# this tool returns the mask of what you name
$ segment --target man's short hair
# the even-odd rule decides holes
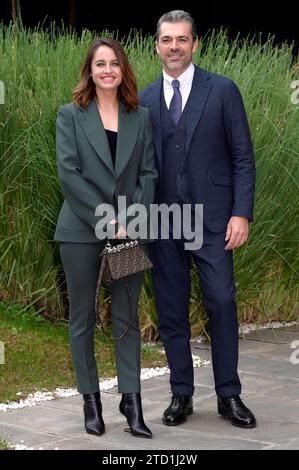
[[[160,32],[160,28],[162,23],[167,22],[171,23],[184,22],[182,21],[189,22],[191,25],[191,30],[193,38],[193,42],[194,41],[196,40],[198,36],[197,31],[197,27],[193,18],[190,13],[187,12],[183,10],[173,10],[171,11],[166,13],[162,15],[158,21],[157,26],[156,38],[158,42]]]

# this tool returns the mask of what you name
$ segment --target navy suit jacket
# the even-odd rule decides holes
[[[186,129],[186,143],[187,165],[190,185],[195,203],[203,204],[204,224],[208,229],[214,232],[224,232],[231,216],[243,216],[253,221],[253,211],[255,180],[255,165],[250,132],[242,98],[238,88],[233,81],[225,77],[205,71],[196,66],[189,99]],[[161,94],[163,90],[163,76],[140,92],[140,104],[149,109],[153,125],[155,150],[157,163],[159,170],[159,181],[156,194],[156,202],[162,202],[163,179],[168,177],[163,172],[163,154],[161,130]]]

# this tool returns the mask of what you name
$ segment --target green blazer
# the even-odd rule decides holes
[[[59,110],[57,120],[56,144],[58,172],[65,198],[59,216],[54,237],[56,241],[75,242],[99,242],[95,234],[95,227],[100,217],[95,215],[95,209],[99,204],[104,203],[113,205],[117,212],[115,201],[120,196],[127,196],[127,206],[136,202],[147,206],[153,202],[155,182],[157,175],[154,162],[154,151],[151,122],[147,109],[139,106],[136,111],[128,113],[122,103],[119,107],[119,114],[116,158],[114,167],[106,134],[94,99],[85,110],[72,103],[62,106]]]

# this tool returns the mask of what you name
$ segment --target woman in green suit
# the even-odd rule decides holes
[[[95,302],[96,284],[100,266],[99,255],[106,241],[98,238],[95,228],[100,218],[94,214],[98,204],[110,204],[118,215],[117,196],[126,196],[127,205],[138,203],[147,207],[154,200],[154,186],[157,175],[154,164],[154,153],[150,120],[148,111],[138,105],[137,88],[135,76],[124,50],[118,42],[109,38],[101,38],[91,45],[81,72],[81,78],[73,93],[75,102],[62,106],[59,110],[57,120],[57,151],[58,171],[65,198],[60,212],[54,239],[60,242],[60,253],[66,277],[70,306],[70,342],[73,361],[76,374],[78,391],[83,395],[85,428],[88,433],[100,435],[105,431],[99,385],[98,373],[94,354]],[[138,318],[138,301],[143,279],[142,272],[130,277],[132,296],[131,326],[125,335],[116,342],[116,361],[119,391],[122,395],[120,411],[127,419],[132,436],[151,438],[151,432],[145,424],[143,418],[140,391],[140,332]],[[112,326],[115,337],[120,336],[127,324],[130,308],[125,282],[121,279],[112,285]],[[115,227],[115,238],[127,236],[126,226],[119,218],[110,220],[110,228]]]

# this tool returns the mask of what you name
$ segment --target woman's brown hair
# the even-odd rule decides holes
[[[88,106],[88,105],[96,95],[95,85],[91,76],[91,66],[93,58],[97,50],[101,46],[108,46],[114,51],[120,66],[122,74],[122,81],[118,88],[118,97],[124,104],[128,112],[136,109],[138,105],[137,83],[136,78],[128,58],[119,42],[111,38],[101,38],[94,41],[89,48],[86,59],[81,71],[81,79],[73,91],[73,96],[75,104],[84,108]]]

